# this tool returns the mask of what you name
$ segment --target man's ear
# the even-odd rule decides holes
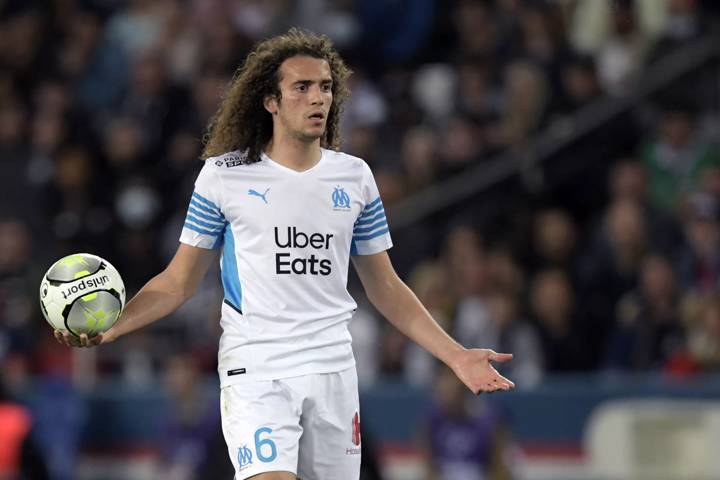
[[[278,103],[277,98],[273,95],[269,95],[263,98],[263,103],[264,107],[267,111],[273,115],[277,114],[278,108]]]

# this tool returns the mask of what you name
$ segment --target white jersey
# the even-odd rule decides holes
[[[308,171],[299,172],[280,165],[263,153],[260,162],[244,165],[239,151],[207,159],[197,179],[180,241],[192,246],[210,249],[222,248],[221,269],[225,297],[222,311],[218,369],[223,386],[254,380],[278,379],[314,373],[337,372],[355,366],[347,325],[357,305],[346,290],[350,255],[375,254],[392,246],[383,206],[370,168],[362,159],[322,148],[320,161]]]

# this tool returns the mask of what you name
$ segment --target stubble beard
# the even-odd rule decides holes
[[[318,133],[309,133],[306,131],[300,130],[296,130],[292,132],[291,136],[295,139],[301,142],[306,143],[312,143],[318,140],[318,139],[322,139],[325,133],[325,127]]]
[[[304,143],[312,143],[324,137],[326,130],[327,126],[326,122],[323,126],[319,131],[319,133],[308,133],[308,129],[295,129],[291,127],[290,122],[284,121],[284,118],[282,122],[291,139]]]

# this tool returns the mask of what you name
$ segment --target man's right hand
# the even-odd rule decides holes
[[[76,336],[67,331],[54,330],[54,338],[61,344],[70,347],[91,347],[112,342],[115,338],[112,332],[112,328],[106,332],[90,337],[84,333],[79,336]]]

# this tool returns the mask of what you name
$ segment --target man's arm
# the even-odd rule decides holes
[[[195,293],[199,285],[217,254],[217,250],[210,250],[191,246],[181,243],[175,255],[165,270],[153,278],[128,302],[116,324],[105,332],[89,338],[84,333],[78,338],[66,332],[55,331],[55,337],[59,342],[69,346],[93,346],[113,341],[123,335],[148,325],[173,312]]]
[[[437,358],[449,366],[466,386],[475,393],[488,392],[499,390],[508,390],[514,387],[514,383],[500,375],[491,365],[491,361],[507,361],[512,358],[512,354],[500,354],[488,349],[466,349],[450,337],[434,320],[415,295],[397,275],[386,252],[382,252],[377,254],[353,257],[353,263],[370,301],[394,326]]]

